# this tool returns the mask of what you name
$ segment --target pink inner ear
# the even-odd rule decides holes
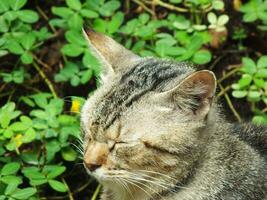
[[[207,70],[203,70],[194,73],[190,75],[181,82],[179,86],[180,89],[185,91],[192,90],[194,89],[192,88],[202,88],[203,90],[199,95],[203,98],[211,98],[214,96],[216,88],[216,79],[214,74],[213,73],[213,72]]]

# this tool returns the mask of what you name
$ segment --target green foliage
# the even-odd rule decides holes
[[[1,61],[0,76],[0,99],[1,103],[0,114],[0,199],[37,199],[46,195],[46,190],[53,191],[56,196],[74,188],[68,186],[68,177],[82,150],[77,141],[80,137],[79,113],[85,97],[99,84],[98,79],[101,69],[100,64],[87,47],[87,42],[84,38],[82,29],[85,24],[97,31],[107,34],[137,54],[143,56],[153,56],[198,64],[202,68],[212,68],[222,56],[221,50],[230,46],[237,51],[246,51],[248,47],[244,46],[243,40],[250,34],[246,23],[257,21],[259,30],[267,30],[266,8],[266,0],[250,0],[240,6],[240,11],[243,18],[230,36],[237,44],[224,46],[217,41],[227,37],[228,29],[231,33],[231,13],[225,9],[224,0],[181,0],[155,1],[155,6],[146,1],[132,1],[106,0],[69,0],[53,2],[43,1],[34,3],[28,0],[5,0],[0,2],[0,57]],[[248,53],[242,60],[242,66],[239,71],[241,78],[233,87],[233,96],[250,102],[255,115],[253,121],[257,123],[267,123],[267,117],[260,105],[267,103],[266,93],[267,63],[267,56],[260,56],[256,62],[250,58],[261,55],[258,51],[255,55]],[[80,97],[65,97],[73,93]],[[76,150],[71,144],[78,145]]]
[[[258,20],[267,21],[267,1],[265,0],[250,0],[250,1],[242,6],[241,5],[240,11],[244,13],[243,18],[244,21],[247,22],[252,22]]]
[[[240,69],[240,71],[242,75],[238,82],[232,85],[233,90],[232,95],[236,98],[242,98],[246,97],[248,101],[252,103],[254,107],[254,111],[258,110],[257,108],[257,103],[264,102],[266,105],[267,101],[266,89],[267,79],[267,56],[262,56],[256,61],[258,62],[254,62],[251,58],[245,57],[243,57],[242,62],[242,66]],[[255,120],[259,123],[259,116],[256,116]],[[267,123],[266,116],[264,119],[264,123]],[[261,122],[263,122],[262,119]],[[256,112],[259,113],[258,111]]]

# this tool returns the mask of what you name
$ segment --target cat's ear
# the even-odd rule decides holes
[[[84,35],[88,42],[90,48],[94,55],[100,62],[103,68],[103,76],[115,74],[117,71],[124,67],[129,67],[137,61],[140,57],[135,54],[129,50],[128,50],[111,38],[101,33],[95,32],[94,30],[90,29],[85,29],[84,27],[83,31]]]
[[[181,109],[186,111],[190,111],[194,114],[200,117],[205,117],[208,113],[210,109],[213,99],[215,95],[216,87],[216,78],[213,72],[205,70],[195,72],[184,79],[179,85],[163,94],[166,97],[174,103]]]

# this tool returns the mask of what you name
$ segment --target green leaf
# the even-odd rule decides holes
[[[68,56],[72,57],[76,57],[80,55],[84,52],[85,48],[81,47],[76,44],[67,44],[65,45],[64,45],[62,49],[61,48],[62,53]]]
[[[246,94],[249,92],[242,90],[236,90],[232,92],[232,96],[236,98],[242,98],[248,95]]]
[[[21,177],[20,177],[13,175],[6,175],[8,176],[3,176],[1,179],[1,181],[5,183],[6,184],[16,183],[17,185],[22,183],[22,181]]]
[[[46,94],[48,93],[38,93],[40,94],[36,94],[31,96],[34,100],[37,105],[41,108],[45,109],[47,107],[48,103],[48,98],[52,96],[48,95]]]
[[[267,56],[264,56],[260,57],[260,58],[257,63],[257,67],[260,68],[266,68],[267,66]]]
[[[24,143],[28,143],[31,142],[35,139],[36,135],[36,133],[34,129],[30,128],[25,132],[25,133],[22,138],[22,142]]]
[[[83,37],[81,32],[80,31],[78,32],[79,31],[69,30],[71,31],[67,31],[65,35],[66,38],[68,42],[72,43],[78,46],[82,46],[80,47],[86,46],[86,41],[84,39],[84,37]]]
[[[216,0],[212,1],[212,7],[216,10],[223,10],[224,6],[224,2],[221,0]]]
[[[80,10],[82,6],[80,0],[66,0],[66,4],[69,5],[67,6],[75,10]]]
[[[0,1],[0,13],[3,13],[9,10],[9,1]]]
[[[30,188],[20,189],[18,191],[14,192],[15,193],[11,195],[13,198],[21,200],[30,199],[28,198],[32,196],[37,192],[36,188],[32,188],[28,187]]]
[[[78,31],[82,30],[83,24],[83,18],[77,13],[73,14],[68,20],[68,26],[72,29],[74,29]]]
[[[26,96],[23,96],[19,99],[22,101],[26,104],[31,107],[34,107],[35,105],[35,104],[30,98]]]
[[[24,22],[29,23],[34,23],[38,21],[39,17],[37,13],[31,10],[20,10],[22,11],[18,11],[18,14],[17,12],[19,19],[20,19]]]
[[[16,18],[17,20],[18,15],[18,11],[7,11],[9,12],[5,12],[5,15],[4,13],[3,18],[7,20],[8,22],[9,20],[9,23],[15,20]]]
[[[177,4],[182,2],[182,0],[168,0],[172,3]]]
[[[31,126],[32,125],[32,121],[31,118],[30,118],[26,116],[21,116],[20,118],[21,122],[27,126]]]
[[[264,124],[262,125],[267,125],[267,115],[257,115],[259,116],[254,116],[252,120],[253,123],[261,125]]]
[[[252,75],[257,71],[255,62],[250,58],[248,57],[243,57],[242,60],[243,67],[240,69],[242,71]]]
[[[107,27],[109,34],[112,34],[116,32],[122,24],[124,19],[124,14],[121,12],[117,12],[112,18],[110,22],[108,23],[108,27]]]
[[[229,16],[224,14],[224,15],[219,16],[217,24],[219,26],[223,26],[228,23],[229,19]]]
[[[31,180],[46,180],[46,179],[45,175],[38,171],[40,170],[36,167],[27,167],[23,169],[22,172],[24,175],[25,176]]]
[[[260,88],[264,88],[265,86],[265,81],[262,79],[258,78],[254,78],[253,80],[256,86]]]
[[[5,191],[5,195],[9,195],[13,193],[14,193],[17,188],[17,187],[19,184],[19,182],[15,181],[16,182],[9,183],[6,188]]]
[[[200,48],[201,48],[202,44],[203,44],[203,40],[202,37],[201,37],[197,35],[193,36],[191,41],[187,48],[189,52],[194,53]]]
[[[5,112],[4,112],[0,114],[0,124],[2,128],[7,128],[11,120],[11,116],[10,118],[9,113]]]
[[[267,78],[267,68],[261,68],[256,72],[255,76],[258,77],[263,78]]]
[[[261,93],[258,91],[250,91],[249,90],[248,95],[249,100],[254,101],[259,101],[260,99]]]
[[[3,134],[4,137],[7,138],[11,138],[13,136],[14,132],[10,129],[9,128],[5,130]]]
[[[77,157],[77,152],[75,151],[70,147],[65,147],[67,148],[63,148],[61,151],[61,154],[64,160],[69,161],[75,161]]]
[[[14,40],[10,40],[10,42],[9,40],[6,46],[9,51],[14,54],[19,55],[23,54],[24,52],[24,50],[18,42]]]
[[[98,13],[94,11],[86,9],[82,9],[80,12],[83,17],[91,18],[95,18],[99,17]]]
[[[94,20],[93,25],[93,26],[96,31],[104,33],[106,30],[107,26],[107,22],[105,20],[98,18]]]
[[[238,82],[238,86],[239,84],[240,88],[243,88],[249,85],[250,85],[250,84],[252,81],[252,76],[248,74],[246,74],[242,75],[242,77]]]
[[[208,13],[208,16],[207,17],[210,24],[216,24],[217,22],[217,16],[212,12]]]
[[[2,33],[7,32],[8,32],[9,28],[8,22],[3,18],[5,17],[0,16],[0,32],[4,32]]]
[[[52,7],[52,13],[66,19],[70,17],[70,16],[74,14],[74,13],[75,12],[70,9],[66,7]]]
[[[14,131],[19,131],[17,132],[21,131],[24,131],[29,128],[28,127],[28,126],[21,122],[14,122],[14,123],[10,125],[10,129]]]
[[[16,162],[12,162],[12,163],[5,164],[2,169],[1,171],[1,175],[7,175],[16,174],[17,172],[20,168],[20,164]]]
[[[56,180],[49,180],[48,182],[51,187],[55,190],[59,192],[66,192],[67,190],[67,189],[66,185],[61,182],[60,182]]]
[[[197,52],[193,55],[193,57],[192,61],[197,64],[205,64],[210,62],[212,57],[211,53],[209,51],[205,50],[201,50]]]
[[[31,53],[26,51],[21,55],[21,61],[25,64],[31,64],[33,61],[33,57]]]
[[[50,180],[62,174],[66,169],[66,167],[64,166],[51,166],[51,167],[48,174],[47,173],[47,178]]]
[[[71,85],[74,86],[78,86],[80,82],[80,80],[79,76],[75,75],[74,75],[71,80]]]
[[[27,50],[30,50],[34,44],[36,40],[36,38],[34,34],[32,33],[27,33],[23,38],[21,41],[22,46]]]
[[[93,75],[93,71],[90,69],[89,69],[85,71],[81,71],[81,80],[80,80],[82,84],[84,84],[88,82],[92,77]]]
[[[27,2],[27,0],[9,0],[9,4],[13,10],[18,10],[24,6]]]
[[[57,140],[53,139],[53,140],[47,142],[46,145],[47,154],[46,157],[47,155],[47,160],[50,161],[54,158],[55,154],[61,149],[60,146],[59,142]]]
[[[116,10],[120,7],[120,2],[116,0],[109,0],[111,1],[107,1],[99,10],[100,14],[106,17],[111,16],[114,12]]]

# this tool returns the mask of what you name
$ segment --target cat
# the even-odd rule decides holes
[[[101,200],[260,200],[267,199],[267,128],[248,124],[231,124],[225,120],[215,99],[216,85],[216,78],[213,72],[206,70],[197,71],[187,63],[178,63],[174,61],[149,57],[141,58],[106,35],[87,29],[84,33],[91,50],[103,67],[103,72],[101,76],[102,84],[97,90],[85,103],[81,112],[81,127],[84,133],[84,149],[83,162],[88,173],[96,178],[103,186]]]

